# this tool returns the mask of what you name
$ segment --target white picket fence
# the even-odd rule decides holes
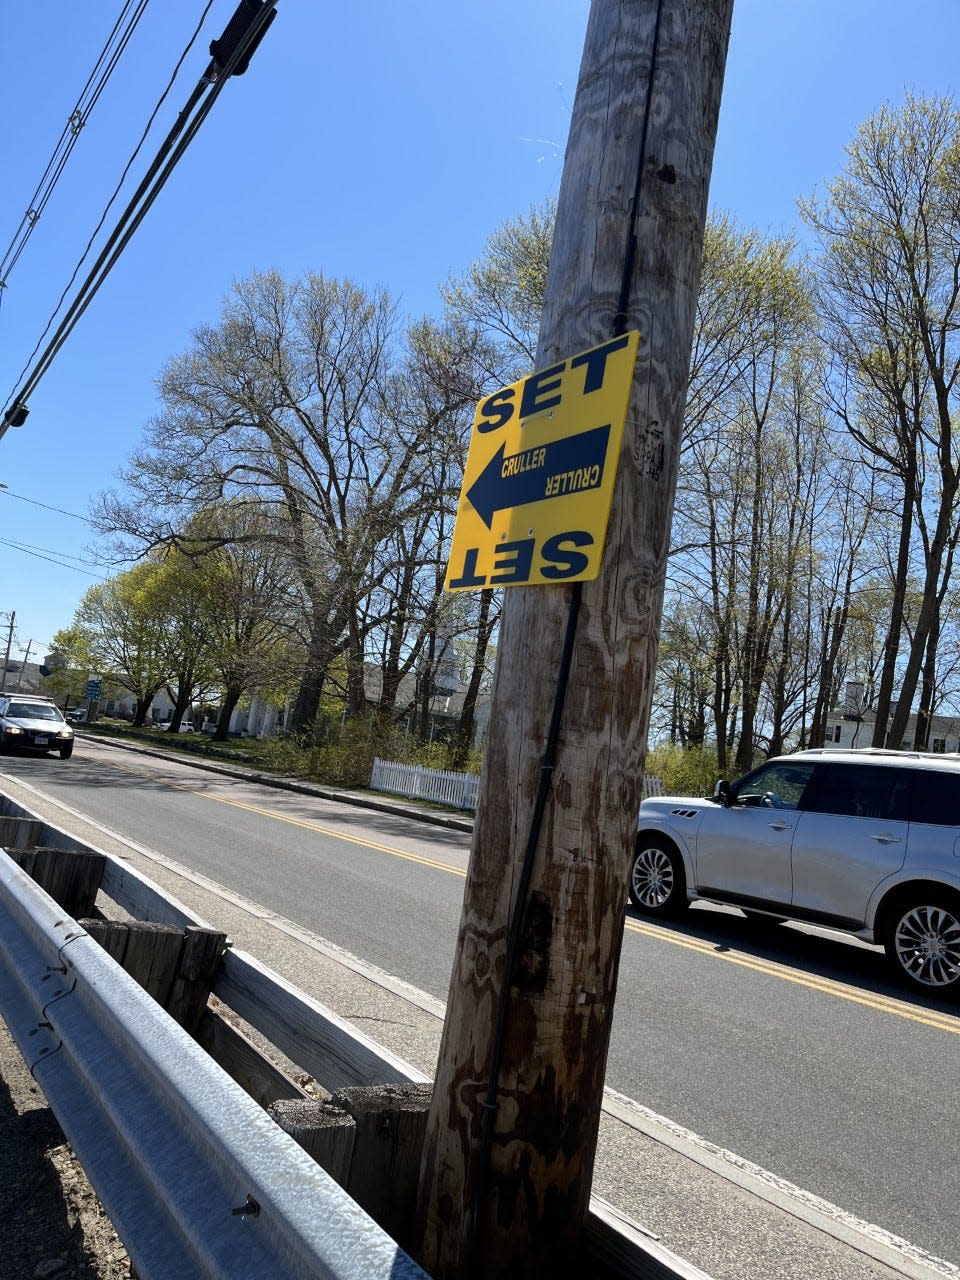
[[[371,789],[418,799],[423,799],[473,811],[476,807],[479,779],[476,774],[437,770],[418,765],[404,764],[386,761],[375,758],[370,785]]]
[[[370,789],[412,798],[428,800],[467,810],[476,810],[479,779],[475,774],[438,770],[419,765],[395,763],[375,758],[370,783]],[[645,775],[642,784],[642,799],[662,794],[662,785],[659,779],[651,775]]]

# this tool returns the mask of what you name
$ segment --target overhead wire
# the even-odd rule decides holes
[[[88,518],[72,512],[50,505],[14,492],[10,490],[4,485],[0,489],[0,496],[8,496],[70,517],[92,526],[92,522]]]
[[[56,556],[64,560],[69,560],[92,567],[95,562],[83,557],[36,545],[8,539],[0,538],[0,543],[19,550],[43,552]]]
[[[96,578],[103,578],[103,573],[96,573],[73,564],[65,563],[65,560],[72,559],[80,560],[80,557],[67,556],[67,553],[53,552],[46,554],[40,553],[49,550],[45,548],[32,548],[27,544],[18,543],[4,538],[0,538],[0,546],[4,546],[22,553],[57,565]],[[83,561],[84,564],[90,564],[90,561]],[[64,559],[55,558],[63,555]]]
[[[114,71],[147,7],[149,0],[132,0],[126,0],[110,34],[70,114],[18,227],[0,263],[0,305],[10,275],[21,255],[49,201],[83,129]]]
[[[207,116],[223,87],[235,69],[240,74],[276,13],[275,5],[242,0],[221,41],[212,43],[211,50],[228,43],[229,32],[234,42],[222,64],[214,57],[201,77],[164,141],[47,346],[28,375],[24,377],[65,298],[69,284],[40,339],[18,378],[18,385],[8,399],[0,426],[0,439],[11,425],[21,426],[29,411],[26,403],[96,294]],[[213,1],[209,1],[191,41],[191,46]],[[242,13],[242,34],[232,33],[231,29]],[[252,7],[255,11],[248,18],[247,13]],[[89,251],[89,244],[79,268]]]
[[[105,223],[107,217],[125,183],[131,169],[141,151],[159,112],[168,98],[185,60],[197,39],[214,0],[208,0],[194,30],[179,57],[165,87],[153,108],[139,139],[124,167],[117,183],[107,202],[93,231],[37,342],[17,377],[17,385],[27,372],[49,332],[64,302]],[[15,393],[10,398],[9,404],[14,402]],[[0,427],[0,439],[4,432]]]

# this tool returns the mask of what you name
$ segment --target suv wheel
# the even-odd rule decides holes
[[[688,906],[683,865],[679,852],[664,839],[641,834],[637,839],[629,886],[629,897],[637,909],[647,915],[664,916],[676,915]]]
[[[893,911],[885,939],[885,950],[901,974],[910,984],[931,992],[951,993],[960,991],[960,900],[947,894],[931,895],[902,902]]]
[[[59,748],[59,754],[61,759],[68,759],[72,754],[74,745],[72,741],[64,745]]]

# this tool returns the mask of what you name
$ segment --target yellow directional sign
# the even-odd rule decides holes
[[[590,580],[598,576],[640,336],[633,331],[542,370],[485,398],[476,409],[445,583],[446,591]]]

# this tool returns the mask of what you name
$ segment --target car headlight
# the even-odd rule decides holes
[[[11,726],[4,726],[4,733],[11,735],[20,735],[24,733],[23,729],[17,726],[9,725]]]
[[[60,738],[69,739],[74,736],[72,728],[67,727],[60,731],[58,735]]]

